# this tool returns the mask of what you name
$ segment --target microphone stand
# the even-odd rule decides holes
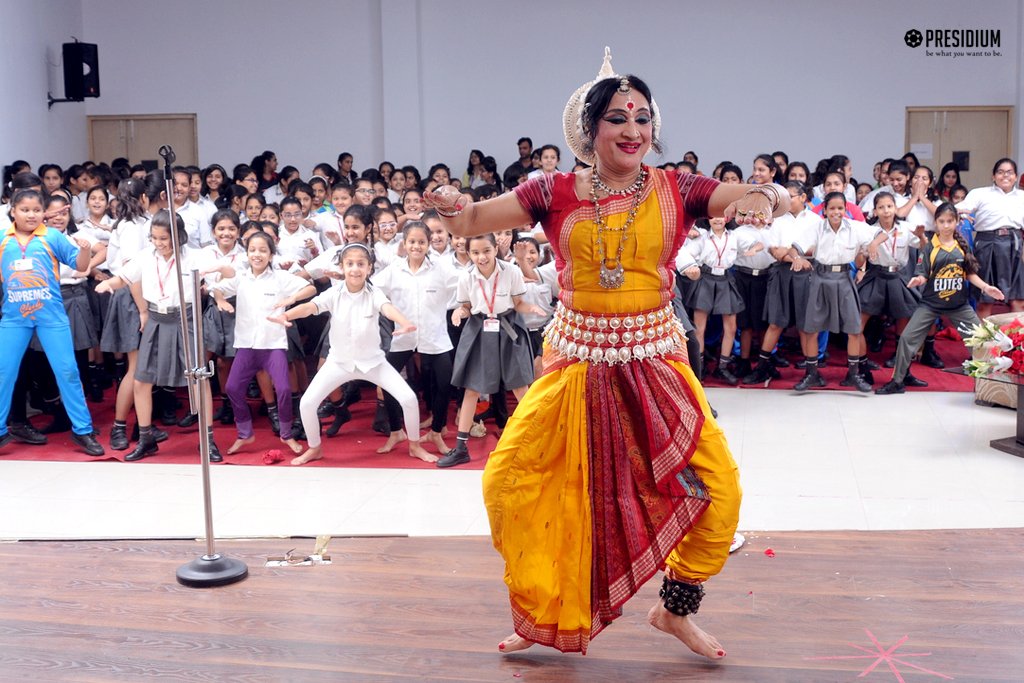
[[[201,365],[205,352],[203,337],[202,300],[200,275],[197,269],[192,269],[193,289],[192,317],[194,333],[191,338],[188,331],[188,316],[181,259],[183,253],[177,230],[177,218],[173,198],[173,177],[172,166],[176,157],[170,145],[163,145],[158,152],[165,162],[165,178],[169,212],[179,299],[179,311],[189,397],[190,411],[198,416],[199,442],[203,488],[207,551],[205,555],[179,567],[176,574],[178,582],[188,587],[211,587],[231,584],[247,577],[248,569],[244,562],[222,556],[216,552],[214,544],[210,470],[210,453],[208,435],[209,422],[204,409],[209,396],[209,380],[213,375],[212,363]]]

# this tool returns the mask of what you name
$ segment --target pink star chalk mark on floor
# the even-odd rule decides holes
[[[872,672],[883,662],[887,664],[899,683],[906,683],[896,664],[900,664],[930,675],[949,680],[954,680],[951,676],[936,672],[903,660],[905,658],[931,656],[931,652],[906,652],[897,654],[897,650],[908,640],[909,636],[905,635],[890,647],[883,646],[869,629],[864,628],[865,632],[874,644],[875,650],[853,643],[848,643],[848,645],[867,654],[823,657],[804,657],[803,660],[835,660],[858,659],[875,659],[872,663],[859,674],[857,678],[863,678]]]

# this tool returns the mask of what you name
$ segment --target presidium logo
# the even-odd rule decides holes
[[[927,29],[923,31],[916,29],[909,29],[904,36],[904,41],[907,46],[914,49],[925,46],[925,57],[1001,57],[1001,31],[996,29]]]

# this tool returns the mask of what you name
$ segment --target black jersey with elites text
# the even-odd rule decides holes
[[[927,278],[922,296],[923,302],[933,309],[946,310],[958,308],[968,303],[969,293],[964,253],[958,244],[954,243],[951,247],[942,247],[936,235],[925,244],[917,272]]]

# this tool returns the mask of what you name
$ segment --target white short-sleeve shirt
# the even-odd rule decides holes
[[[418,328],[410,333],[394,337],[391,344],[391,351],[403,351],[416,350],[426,354],[437,354],[447,352],[453,349],[447,329],[447,302],[456,289],[447,269],[441,261],[426,258],[417,271],[413,272],[406,257],[399,257],[372,278],[373,285],[382,291],[397,309]]]
[[[141,281],[143,298],[148,302],[165,307],[177,307],[181,304],[178,292],[176,258],[165,259],[157,253],[152,246],[140,252],[123,266],[120,277],[130,284]],[[185,299],[187,304],[193,303],[192,269],[202,267],[196,251],[182,246],[183,256],[181,264]]]
[[[343,369],[349,371],[367,371],[385,362],[385,354],[381,347],[379,315],[383,306],[390,302],[379,288],[364,286],[359,292],[350,292],[346,284],[339,287],[333,287],[312,300],[319,313],[327,312],[331,314],[329,337],[331,345],[328,361],[340,364]]]
[[[480,314],[493,317],[503,314],[514,307],[513,297],[522,296],[527,290],[520,270],[517,266],[496,259],[496,265],[490,276],[485,278],[476,267],[461,273],[458,284],[457,299],[460,304],[469,303],[472,314]]]
[[[274,304],[280,300],[294,295],[310,284],[305,280],[288,272],[267,267],[258,277],[248,268],[240,268],[234,278],[224,279],[213,285],[212,289],[219,291],[226,297],[236,296],[235,311],[234,348],[239,349],[288,349],[286,326],[267,321],[267,317],[283,311]]]

